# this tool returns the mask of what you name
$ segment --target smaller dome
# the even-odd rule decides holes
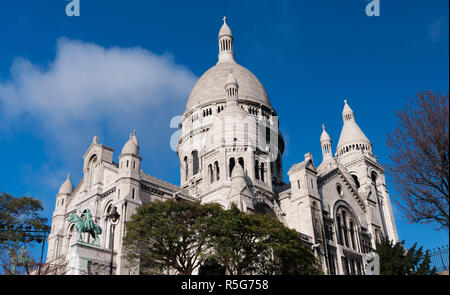
[[[344,124],[341,132],[337,147],[337,151],[342,154],[348,151],[353,149],[372,152],[372,144],[360,128],[356,122],[353,110],[351,109],[346,100],[343,102],[345,103],[344,108],[342,114]]]
[[[320,137],[320,142],[329,141],[331,142],[331,138],[329,134],[327,133],[325,129],[325,125],[322,125],[323,131]]]
[[[240,164],[237,164],[233,169],[231,179],[238,178],[244,178],[245,180],[245,174],[244,170]]]
[[[59,194],[68,194],[70,195],[73,191],[74,189],[72,184],[70,180],[70,174],[68,174],[67,178],[60,187],[58,193]]]
[[[130,134],[130,138],[124,146],[123,146],[121,154],[128,154],[139,155],[139,144],[136,135],[135,136],[136,132],[134,129],[133,133]]]

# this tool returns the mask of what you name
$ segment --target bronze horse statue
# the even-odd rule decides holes
[[[81,241],[82,243],[82,233],[85,232],[89,233],[94,239],[93,244],[100,245],[99,236],[102,232],[102,228],[94,223],[92,219],[92,215],[89,209],[87,209],[79,216],[74,213],[70,213],[68,218],[67,219],[68,222],[76,224],[75,225],[75,227],[79,235],[79,237],[77,241]],[[84,215],[85,219],[82,219]]]

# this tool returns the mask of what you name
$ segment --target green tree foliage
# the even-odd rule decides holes
[[[435,268],[431,269],[430,266],[431,259],[428,250],[424,252],[422,246],[417,249],[417,243],[415,243],[408,251],[404,246],[405,241],[398,242],[394,244],[393,242],[387,239],[383,239],[377,246],[376,251],[380,258],[380,275],[428,275],[435,274]]]
[[[216,261],[232,274],[321,274],[320,269],[314,256],[311,251],[304,247],[298,233],[285,227],[282,223],[268,215],[247,214],[240,211],[235,207],[230,210],[224,210],[216,204],[202,204],[171,200],[164,202],[150,203],[140,207],[127,224],[127,231],[124,241],[130,266],[139,266],[141,273],[146,274],[163,273],[169,269],[175,270],[178,274],[191,274],[193,270],[204,263],[208,259]]]
[[[36,241],[36,239],[32,234],[24,232],[26,230],[47,230],[50,228],[46,225],[47,219],[40,217],[40,213],[43,209],[41,201],[33,198],[34,197],[14,197],[3,192],[0,196],[0,250],[7,248],[17,247],[20,244]]]
[[[216,259],[227,269],[230,274],[240,275],[244,274],[321,274],[315,258],[311,251],[304,247],[298,233],[293,230],[287,228],[280,222],[276,219],[268,215],[252,214],[247,214],[239,210],[234,206],[229,210],[223,211],[214,218],[210,220],[209,231],[212,236],[211,243],[214,250]]]
[[[208,235],[205,225],[207,219],[212,218],[213,214],[219,210],[219,206],[215,204],[202,205],[198,202],[192,203],[190,202],[169,200],[164,202],[149,203],[139,208],[136,213],[127,224],[127,232],[124,238],[124,244],[130,266],[138,266],[141,274],[154,274],[163,273],[169,269],[174,269],[178,274],[187,275],[204,262],[206,250],[208,249]]]

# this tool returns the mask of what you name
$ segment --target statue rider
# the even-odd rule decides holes
[[[85,216],[85,222],[84,220],[85,226],[85,227],[87,230],[91,230],[95,228],[94,223],[92,219],[92,214],[89,209],[85,209],[82,214],[81,216]]]

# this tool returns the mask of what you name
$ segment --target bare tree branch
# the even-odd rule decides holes
[[[409,221],[413,223],[432,223],[436,225],[436,229],[449,229],[449,193],[448,189],[449,173],[449,128],[449,94],[436,94],[429,91],[422,93],[417,93],[415,97],[405,109],[398,112],[399,124],[398,128],[394,130],[392,134],[388,135],[387,146],[393,150],[390,156],[393,165],[388,165],[388,170],[394,180],[394,184],[400,195],[400,200],[394,200],[406,214]]]

